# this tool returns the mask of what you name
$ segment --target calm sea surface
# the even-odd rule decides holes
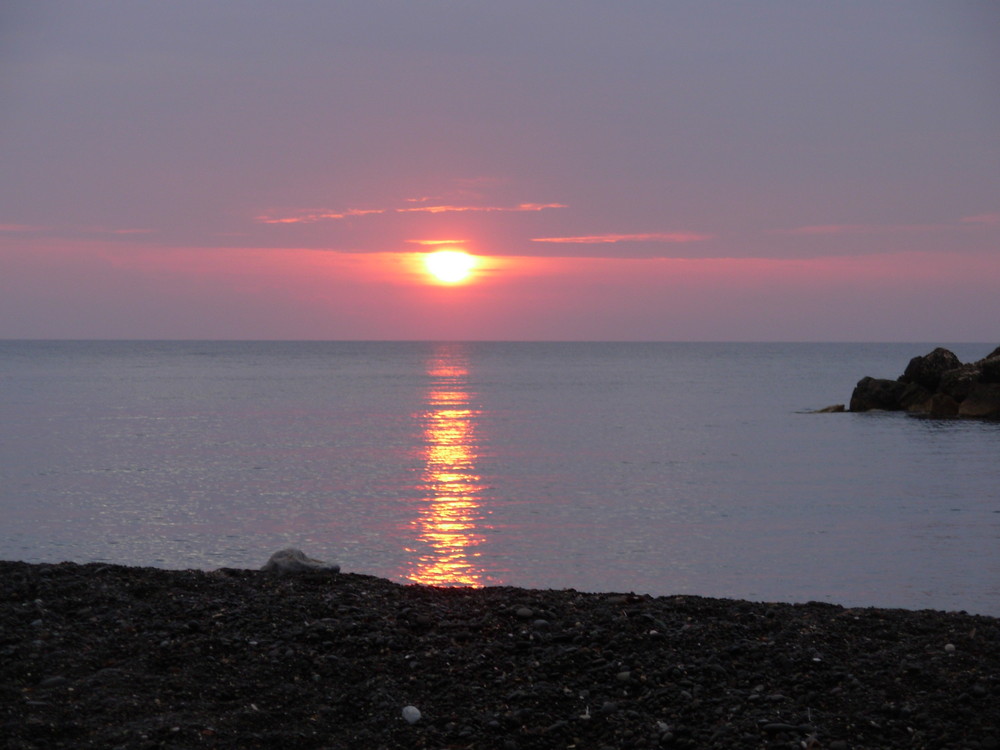
[[[847,605],[955,609],[1000,616],[1000,423],[919,419],[900,414],[812,414],[807,411],[848,400],[854,383],[863,376],[897,377],[911,357],[930,351],[935,344],[459,343],[183,342],[5,342],[0,342],[0,559],[98,561],[172,568],[259,567],[275,549],[294,545],[317,557],[340,562],[345,570],[414,582],[702,595],[778,601],[830,601]],[[964,361],[982,358],[997,344],[946,344]]]

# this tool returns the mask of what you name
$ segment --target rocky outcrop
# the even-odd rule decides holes
[[[956,355],[949,350],[939,347],[928,354],[911,359],[903,374],[898,382],[915,384],[934,392],[939,386],[943,375],[947,372],[960,368],[962,364]]]
[[[864,377],[856,386],[851,398],[850,411],[891,410],[908,410],[921,404],[928,400],[932,394],[920,385],[893,380]]]
[[[915,357],[910,361],[903,374],[895,380],[866,377],[859,381],[852,394],[849,410],[853,412],[876,410],[902,411],[942,418],[961,417],[1000,419],[1000,346],[978,362],[963,364],[952,351],[939,347],[926,355]]]

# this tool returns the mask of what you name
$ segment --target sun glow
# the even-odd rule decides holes
[[[446,284],[457,284],[468,280],[477,264],[476,258],[468,253],[457,250],[441,250],[424,255],[424,263],[427,270],[438,282]]]

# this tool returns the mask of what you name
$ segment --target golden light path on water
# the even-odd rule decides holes
[[[423,426],[423,451],[424,465],[420,487],[426,495],[412,524],[418,546],[408,550],[416,555],[405,577],[419,584],[445,586],[463,585],[481,586],[486,584],[484,571],[477,561],[479,554],[477,549],[484,541],[483,532],[486,528],[483,495],[487,488],[477,470],[480,446],[476,431],[479,412],[471,407],[468,383],[468,362],[460,346],[441,345],[426,364],[431,383],[425,399],[426,409],[418,416]]]

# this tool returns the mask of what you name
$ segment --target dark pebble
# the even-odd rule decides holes
[[[796,732],[797,726],[784,723],[767,723],[762,727],[763,731],[771,733]]]

